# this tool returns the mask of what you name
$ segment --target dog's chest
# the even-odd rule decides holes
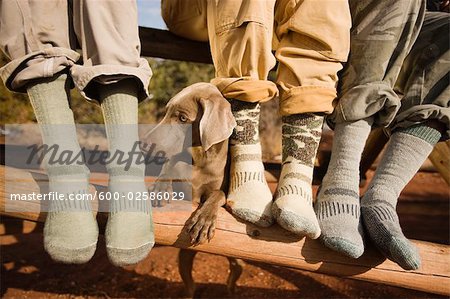
[[[207,155],[201,146],[198,147],[192,147],[191,152],[193,164],[192,183],[193,193],[199,196],[200,198],[203,193],[214,190],[220,190],[223,184],[224,180],[226,159],[226,152],[222,153],[219,155],[211,154]]]

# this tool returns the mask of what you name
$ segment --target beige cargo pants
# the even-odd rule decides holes
[[[112,83],[124,78],[135,78],[140,84],[139,100],[143,100],[148,97],[147,88],[151,75],[151,70],[146,60],[140,57],[140,43],[138,34],[137,13],[137,8],[134,0],[119,0],[109,1],[87,0],[0,0],[0,43],[1,49],[12,61],[0,69],[0,77],[8,88],[14,91],[25,92],[29,82],[35,79],[52,76],[57,73],[70,70],[74,83],[86,98],[91,100],[97,98],[95,83],[107,84]],[[82,50],[82,62],[80,58],[80,54],[75,51],[78,40]]]
[[[280,111],[282,115],[312,112],[332,113],[336,95],[337,73],[342,67],[342,63],[346,61],[349,51],[351,19],[348,0],[227,0],[162,0],[162,15],[170,31],[178,35],[195,40],[209,41],[217,76],[212,81],[222,92],[225,97],[250,102],[262,102],[274,98],[278,92],[277,86],[267,79],[269,71],[274,67],[277,59],[279,64],[276,81],[280,91]],[[276,50],[274,58],[271,50]]]

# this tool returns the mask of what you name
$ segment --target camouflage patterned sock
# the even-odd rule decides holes
[[[282,132],[283,152],[282,157],[283,163],[282,170],[273,206],[273,214],[279,224],[287,230],[303,236],[305,235],[314,239],[318,238],[320,234],[320,228],[312,204],[312,178],[315,159],[321,136],[324,117],[310,113],[287,116],[283,117]]]
[[[353,258],[357,258],[364,253],[363,232],[362,225],[360,220],[359,189],[359,166],[362,152],[369,133],[371,129],[371,123],[366,120],[360,120],[355,122],[346,122],[336,124],[333,142],[331,160],[321,186],[315,206],[318,219],[321,228],[322,234],[320,238],[327,247]]]
[[[368,234],[374,243],[386,257],[394,261],[407,270],[414,270],[420,267],[420,256],[415,247],[404,235],[401,229],[396,211],[397,200],[404,187],[411,179],[431,152],[434,146],[439,140],[441,136],[440,132],[424,125],[418,125],[405,129],[400,129],[392,135],[383,157],[378,166],[374,177],[361,201],[362,217],[366,227]]]
[[[265,178],[261,147],[259,140],[259,128],[260,106],[258,103],[249,103],[235,100],[231,100],[231,104],[233,114],[236,120],[237,124],[230,139],[230,155],[231,159],[230,174],[230,183],[227,201],[227,206],[234,215],[242,219],[263,227],[270,226],[273,222],[271,210],[272,200],[272,194],[268,186]]]

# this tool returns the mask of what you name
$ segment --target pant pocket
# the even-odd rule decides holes
[[[337,0],[321,1],[319,6],[316,0],[305,0],[298,1],[296,10],[290,20],[288,29],[298,33],[305,37],[304,42],[307,47],[318,52],[331,60],[346,61],[350,49],[350,38],[351,18],[348,1]]]
[[[215,6],[211,8],[214,10],[213,18],[214,16],[215,31],[216,35],[221,35],[231,30],[239,27],[248,22],[254,22],[264,27],[266,31],[271,31],[273,24],[273,19],[274,1],[249,0],[245,1],[228,0],[220,1],[216,4],[208,4]]]

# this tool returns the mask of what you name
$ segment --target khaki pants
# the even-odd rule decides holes
[[[225,97],[250,102],[262,102],[274,98],[278,92],[277,86],[267,79],[269,71],[275,66],[275,57],[279,63],[276,82],[280,90],[280,114],[285,115],[309,112],[331,113],[333,109],[333,102],[336,97],[337,72],[342,69],[342,63],[346,61],[349,50],[349,31],[352,24],[347,0],[219,0],[162,0],[162,15],[170,31],[184,37],[201,41],[209,41],[217,76],[212,81],[221,91]],[[274,58],[272,49],[276,50]]]
[[[51,77],[56,73],[70,70],[71,75],[76,86],[86,98],[90,100],[97,99],[95,84],[107,84],[116,82],[124,78],[135,78],[140,84],[139,100],[148,98],[147,89],[151,75],[150,67],[145,59],[140,58],[140,43],[138,34],[137,13],[136,3],[132,0],[99,1],[95,0],[1,0],[0,5],[0,45],[2,50],[12,61],[0,69],[0,76],[7,87],[12,91],[25,92],[29,82],[38,78]],[[82,50],[82,64],[79,54],[75,51],[77,40]]]

